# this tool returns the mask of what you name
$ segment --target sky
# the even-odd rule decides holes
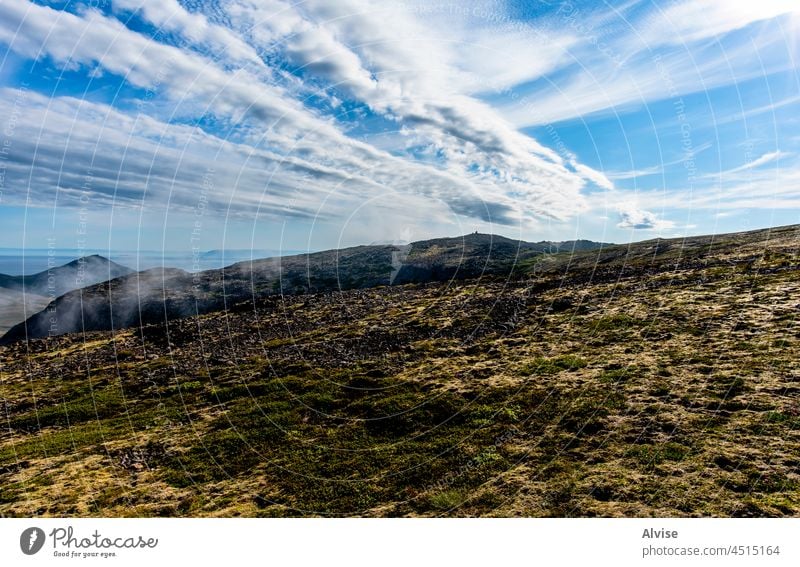
[[[800,222],[800,4],[796,0],[456,1],[276,0],[117,0],[61,1],[0,0],[0,248],[144,250],[316,250],[379,242],[403,242],[480,231],[533,241],[583,238],[611,243],[736,231]]]

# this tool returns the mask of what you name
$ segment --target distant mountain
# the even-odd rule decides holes
[[[55,298],[69,291],[133,273],[131,269],[111,261],[100,255],[92,255],[77,259],[66,264],[34,274],[25,276],[13,276],[0,274],[0,294],[5,289]]]
[[[221,260],[228,259],[229,262],[234,258],[262,258],[274,256],[282,256],[302,253],[302,250],[287,250],[265,249],[256,250],[246,249],[215,249],[201,252],[198,257],[205,260]]]
[[[517,265],[543,254],[574,249],[599,248],[607,245],[585,241],[528,243],[494,235],[475,233],[459,237],[432,239],[405,245],[373,245],[241,262],[222,269],[209,270],[193,274],[177,269],[155,269],[131,274],[64,294],[51,306],[8,331],[0,340],[0,344],[28,338],[83,331],[123,328],[226,309],[270,295],[308,293],[367,288],[379,286],[442,281],[490,276],[510,275]]]
[[[4,333],[14,326],[22,322],[28,317],[41,311],[54,299],[70,291],[104,281],[133,273],[133,270],[113,262],[99,255],[92,255],[75,260],[32,275],[24,276],[15,276],[0,274],[0,333]]]

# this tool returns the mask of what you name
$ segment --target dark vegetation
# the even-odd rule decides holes
[[[572,253],[537,253],[507,269],[462,279],[285,295],[263,293],[226,304],[227,310],[114,332],[102,331],[14,343],[0,349],[0,395],[4,424],[0,438],[0,515],[113,516],[494,515],[505,516],[800,516],[800,413],[798,236],[798,226],[759,232],[677,241],[657,241]]]
[[[9,344],[15,341],[77,332],[129,328],[233,308],[237,303],[252,302],[269,295],[293,295],[368,288],[384,285],[449,281],[481,277],[509,275],[521,261],[553,252],[593,249],[604,245],[587,241],[527,243],[498,236],[476,233],[457,238],[440,238],[401,246],[389,245],[360,246],[346,249],[243,262],[221,269],[191,274],[179,269],[154,269],[136,273],[118,272],[120,267],[100,258],[112,266],[105,278],[87,279],[85,288],[65,293],[76,286],[58,290],[56,303],[13,327],[0,340],[0,344]],[[27,286],[47,284],[48,273],[31,276]],[[77,261],[58,269],[71,274],[78,265]],[[99,257],[94,256],[86,259],[97,263]]]

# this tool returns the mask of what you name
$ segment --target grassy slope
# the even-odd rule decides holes
[[[732,237],[712,249],[636,246],[624,261],[618,255],[549,256],[521,269],[530,275],[510,283],[488,279],[265,300],[254,313],[250,304],[232,312],[170,322],[169,339],[161,328],[66,337],[0,349],[0,391],[7,423],[0,437],[0,513],[7,515],[417,515],[631,516],[676,515],[763,516],[800,515],[800,370],[792,353],[798,352],[797,229],[738,240]]]

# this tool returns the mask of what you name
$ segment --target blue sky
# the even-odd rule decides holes
[[[178,250],[203,249],[321,249],[374,242],[405,241],[481,230],[532,240],[584,238],[614,242],[742,230],[800,222],[800,5],[794,0],[725,0],[594,2],[543,0],[496,2],[251,1],[103,0],[68,2],[1,0],[0,17],[0,247]]]

